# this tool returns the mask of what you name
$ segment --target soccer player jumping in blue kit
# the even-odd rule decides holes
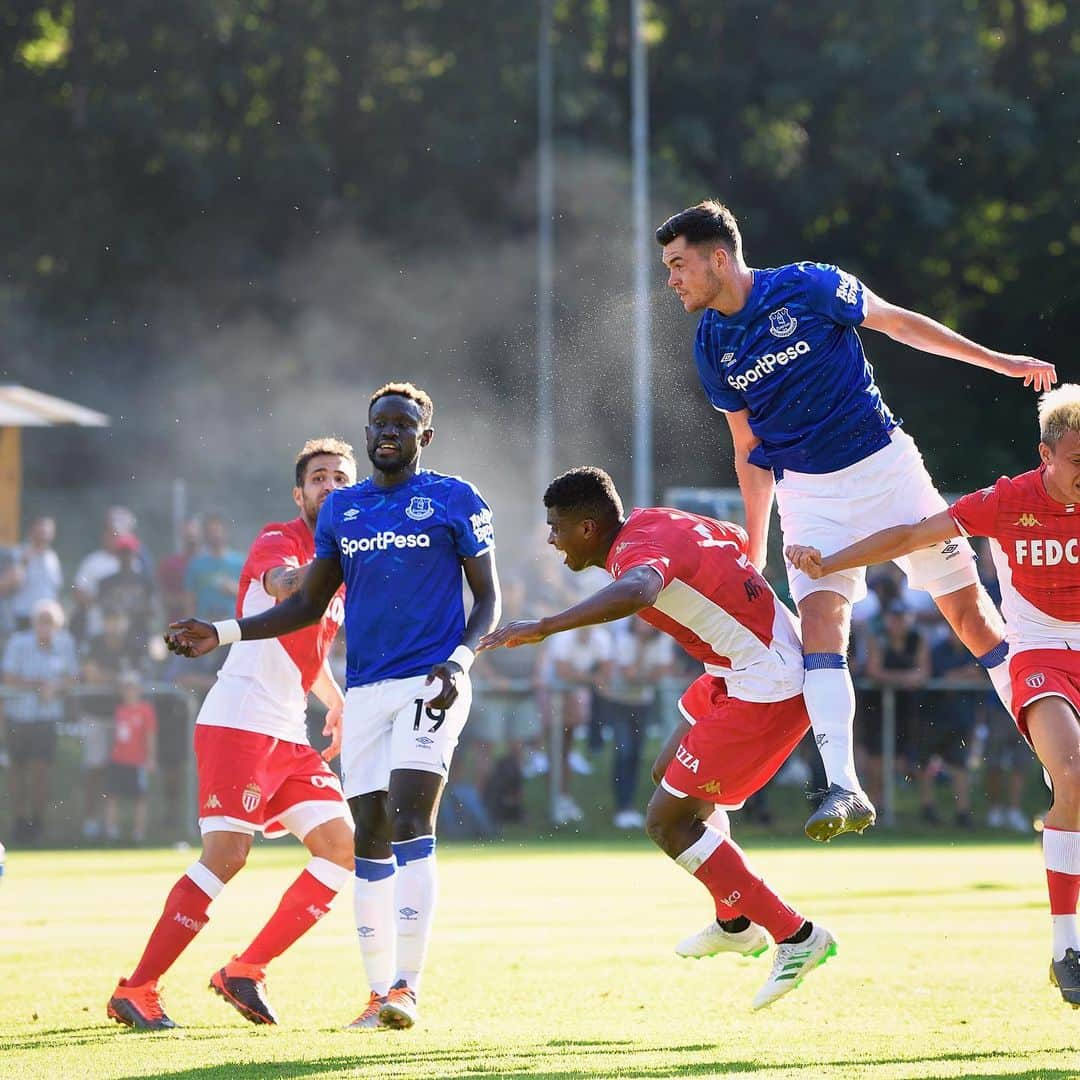
[[[770,511],[775,492],[785,542],[833,551],[887,526],[913,523],[947,508],[924,467],[918,448],[882,400],[855,327],[868,327],[919,350],[984,367],[1044,391],[1057,380],[1054,366],[1033,358],[990,351],[923,315],[889,304],[837,266],[808,262],[761,270],[746,266],[738,224],[727,206],[708,200],[672,216],[656,230],[670,286],[688,312],[703,311],[695,341],[696,369],[711,404],[726,416],[734,443],[735,467],[744,502],[751,559],[760,570],[765,564]],[[806,823],[806,834],[819,841],[872,826],[876,814],[855,773],[852,745],[855,693],[846,663],[851,604],[866,595],[865,569],[842,571],[814,580],[789,564],[789,585],[800,614],[804,654],[804,696],[829,783],[827,794]],[[972,550],[965,539],[955,539],[896,560],[912,586],[928,591],[952,628],[984,667],[1007,709],[1010,695],[1004,625],[977,578]]]
[[[347,670],[341,753],[344,791],[355,821],[355,915],[371,995],[351,1029],[410,1028],[417,1018],[417,995],[436,902],[435,818],[450,762],[472,701],[468,673],[479,638],[495,628],[500,612],[491,511],[473,486],[459,478],[419,469],[420,452],[433,439],[431,398],[411,383],[388,383],[370,398],[366,441],[372,477],[329,494],[320,511],[315,532],[315,555],[297,592],[261,615],[213,623],[190,619],[170,625],[168,647],[183,655],[197,656],[234,641],[278,637],[318,620],[343,581],[346,587],[344,606]],[[474,598],[465,621],[462,573]]]

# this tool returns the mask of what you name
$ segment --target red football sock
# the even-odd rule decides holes
[[[755,873],[746,860],[743,851],[729,837],[723,839],[693,873],[706,886],[715,901],[718,919],[729,920],[742,914],[767,930],[776,941],[782,941],[798,931],[805,921],[801,915],[789,906]]]
[[[324,859],[315,858],[286,891],[273,915],[251,943],[237,958],[240,962],[264,966],[287,949],[326,914],[333,899],[351,876],[350,871]]]
[[[167,897],[163,912],[156,925],[135,970],[127,981],[130,986],[138,986],[161,977],[208,922],[207,910],[213,898],[186,873],[178,880]],[[221,887],[219,880],[205,871]]]

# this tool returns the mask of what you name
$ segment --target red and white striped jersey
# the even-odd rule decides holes
[[[1076,504],[1061,504],[1046,494],[1042,467],[1013,478],[1001,477],[994,485],[962,497],[948,511],[965,536],[988,536],[1002,591],[1002,609],[1007,625],[1011,653],[1034,649],[1061,648],[1080,649],[1080,514]]]
[[[218,675],[218,683],[207,698],[196,722],[256,732],[296,743],[308,743],[305,724],[307,694],[319,674],[343,619],[343,588],[337,591],[320,622],[278,638],[234,643]],[[314,559],[314,535],[300,516],[290,522],[266,524],[254,542],[241,572],[237,602],[238,619],[262,613],[274,605],[276,601],[263,587],[266,573],[278,567],[299,568]]]
[[[801,692],[803,681],[802,649],[796,620],[747,557],[747,535],[741,527],[675,509],[647,508],[633,511],[617,535],[608,556],[606,568],[615,580],[634,567],[648,566],[662,576],[664,586],[654,604],[637,615],[675,639],[692,656],[703,663],[706,671],[726,681],[729,696],[752,702],[782,701]]]

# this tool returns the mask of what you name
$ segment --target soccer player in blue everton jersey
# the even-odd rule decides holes
[[[834,265],[802,262],[771,269],[751,269],[744,260],[739,227],[728,207],[708,200],[672,216],[656,230],[670,286],[688,311],[703,312],[694,344],[699,378],[712,405],[725,414],[733,439],[737,477],[744,501],[751,559],[760,569],[765,563],[769,518],[775,492],[785,543],[834,550],[887,526],[913,523],[945,510],[916,446],[881,397],[856,327],[872,328],[914,348],[989,369],[1045,391],[1057,380],[1053,365],[1035,359],[988,350],[927,317],[885,302],[855,277]],[[873,825],[876,814],[856,775],[851,743],[855,696],[846,661],[851,605],[866,594],[865,569],[841,571],[814,580],[788,565],[789,585],[801,617],[805,672],[803,692],[829,782],[827,794],[805,825],[807,834],[818,841]],[[948,623],[985,668],[1007,708],[1010,695],[1003,622],[977,579],[972,552],[965,539],[953,539],[896,560],[913,586],[929,591]]]
[[[330,493],[320,510],[315,533],[315,555],[297,592],[261,615],[216,623],[188,619],[171,625],[167,640],[173,651],[194,656],[234,641],[281,636],[317,620],[342,583],[346,584],[344,622],[347,652],[347,677],[341,755],[344,790],[355,821],[355,909],[357,930],[370,990],[368,1003],[350,1027],[361,1030],[411,1027],[417,1018],[417,996],[437,898],[435,817],[454,749],[467,717],[472,697],[468,674],[478,640],[496,626],[500,611],[491,510],[473,486],[462,479],[419,468],[420,454],[433,438],[431,397],[410,383],[388,383],[371,397],[365,438],[373,475],[359,484]],[[465,619],[462,574],[472,593],[473,606]]]

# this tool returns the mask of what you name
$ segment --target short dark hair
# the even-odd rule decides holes
[[[430,426],[433,416],[433,401],[428,393],[409,382],[388,382],[374,392],[369,401],[369,415],[372,406],[380,399],[387,396],[400,396],[413,401],[419,405],[421,410],[421,420],[425,428]]]
[[[665,246],[681,235],[691,244],[722,244],[737,256],[742,251],[742,239],[736,219],[728,207],[716,200],[707,200],[669,217],[655,232],[656,240],[661,246]]]
[[[308,464],[316,456],[326,454],[339,456],[352,462],[355,466],[356,462],[353,447],[338,436],[333,435],[309,439],[297,454],[295,465],[295,487],[302,487],[305,481]]]
[[[623,505],[611,477],[603,470],[597,467],[587,466],[568,470],[552,481],[544,493],[543,500],[545,508],[563,511],[578,512],[597,519],[622,519]]]

